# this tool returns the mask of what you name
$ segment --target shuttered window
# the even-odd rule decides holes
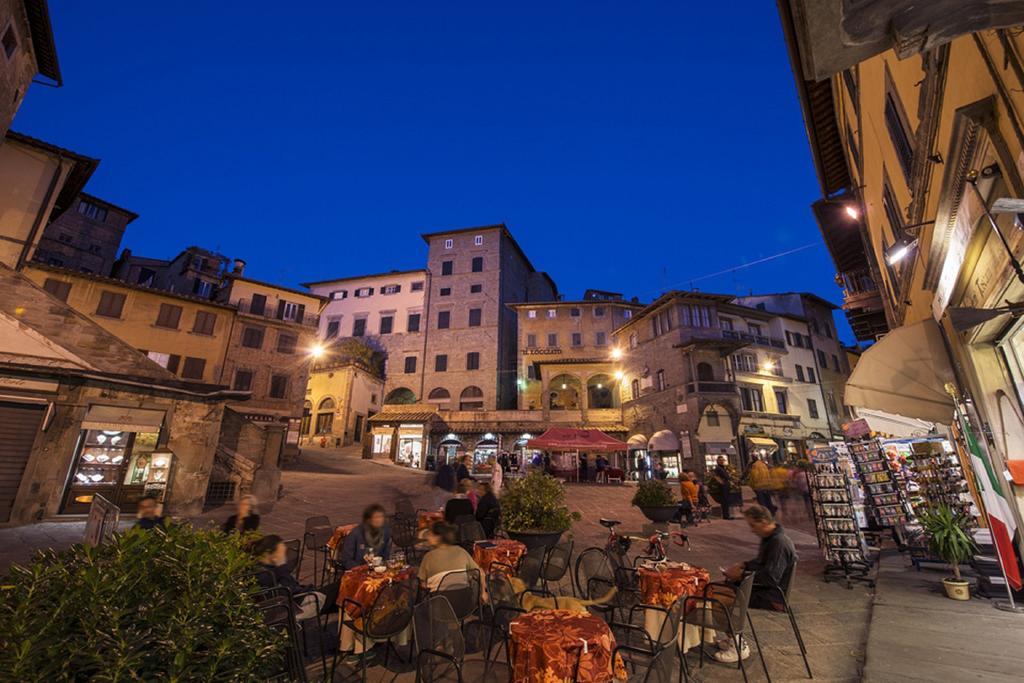
[[[99,303],[97,307],[96,314],[101,316],[115,318],[120,318],[122,313],[126,297],[126,294],[108,291],[102,291]]]
[[[44,283],[43,289],[59,300],[66,303],[71,289],[71,283],[61,281],[50,278],[47,278]]]
[[[165,328],[174,329],[178,328],[182,311],[182,307],[177,305],[162,303],[160,306],[157,318],[155,322],[156,326]]]
[[[192,332],[194,333],[208,335],[213,335],[217,318],[216,314],[211,313],[204,311],[197,311]]]

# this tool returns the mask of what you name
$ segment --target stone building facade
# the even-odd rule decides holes
[[[106,276],[111,274],[125,229],[138,215],[92,195],[81,193],[74,201],[71,206],[45,227],[33,259],[44,264],[66,267],[74,270]]]
[[[426,333],[426,291],[430,274],[425,270],[412,270],[342,278],[303,284],[313,293],[326,298],[327,302],[320,318],[319,335],[329,355],[334,340],[352,337],[359,339],[383,355],[383,368],[385,380],[384,395],[387,401],[397,403],[412,403],[422,399],[424,358]]]
[[[537,272],[504,224],[424,234],[428,249],[428,270],[431,275],[428,292],[424,376],[425,400],[441,409],[472,410],[513,409],[517,402],[517,314],[507,305],[524,301],[557,299],[557,289],[548,275]]]
[[[53,296],[67,304],[130,345],[173,374],[189,381],[222,384],[224,366],[236,314],[232,307],[192,296],[179,294],[128,284],[119,280],[37,263],[29,263],[23,271],[26,276]]]
[[[4,138],[31,83],[38,74],[59,86],[62,82],[47,2],[43,0],[0,0],[0,141]]]
[[[286,427],[284,457],[297,455],[310,366],[318,344],[317,335],[320,313],[326,298],[244,277],[242,272],[236,270],[225,278],[217,294],[217,300],[237,310],[235,323],[231,331],[220,381],[235,390],[251,392],[251,397],[242,404],[231,407],[254,421]]]
[[[383,404],[385,386],[384,382],[373,369],[353,360],[326,358],[313,364],[306,389],[303,423],[300,430],[303,444],[315,448],[321,446],[346,446],[363,442],[368,430],[368,420],[380,411]]]

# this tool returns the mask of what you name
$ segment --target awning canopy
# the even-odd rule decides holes
[[[769,438],[753,436],[746,436],[747,440],[752,444],[760,448],[764,448],[773,450],[777,450],[778,446],[777,442]]]
[[[866,420],[871,430],[883,434],[887,434],[897,438],[909,438],[926,436],[934,430],[934,423],[876,410],[864,408],[857,408],[857,418]]]
[[[606,452],[622,451],[626,449],[626,443],[613,438],[598,430],[588,429],[562,428],[550,428],[538,437],[531,439],[526,443],[528,448],[550,451],[573,451]]]
[[[159,432],[163,423],[165,411],[110,406],[92,405],[89,409],[82,423],[82,428],[86,429],[146,433]]]
[[[662,430],[653,434],[648,443],[648,449],[652,451],[680,451],[680,442],[675,433],[669,430]]]
[[[899,328],[889,333],[863,353],[847,382],[845,390],[845,400],[848,405],[885,412],[935,423],[948,424],[952,421],[954,402],[945,389],[945,385],[955,380],[940,329],[934,320],[927,320]]]
[[[643,449],[647,449],[648,439],[644,434],[636,434],[629,437],[627,441],[627,445],[630,450]]]

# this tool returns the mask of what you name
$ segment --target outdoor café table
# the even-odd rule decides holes
[[[371,608],[381,588],[393,581],[409,581],[415,574],[415,568],[407,565],[399,569],[388,569],[382,573],[375,572],[367,565],[361,565],[346,571],[341,577],[336,605],[341,607],[346,599],[359,603],[361,609],[350,604],[346,606],[347,616],[352,619],[361,619],[363,611]],[[360,640],[348,626],[342,625],[340,636],[340,651],[353,650],[358,653],[362,651]],[[400,638],[397,643],[404,644],[404,638]]]
[[[337,559],[337,554],[341,547],[346,536],[356,528],[357,524],[348,524],[336,526],[331,538],[326,543],[331,559]]]
[[[578,679],[579,683],[603,683],[628,678],[622,660],[616,661],[613,670],[612,653],[615,647],[615,640],[607,624],[597,616],[562,610],[536,610],[519,617],[510,623],[513,679],[516,683],[547,683],[572,681],[577,656],[582,649]]]
[[[423,510],[418,513],[417,522],[418,531],[421,531],[430,527],[435,521],[444,521],[444,509],[438,510]]]
[[[501,571],[508,573],[510,567],[514,570],[527,549],[525,545],[518,541],[506,539],[496,539],[475,542],[473,552],[473,558],[482,571],[483,575],[487,575],[490,571],[492,563],[496,562],[507,567],[500,567]]]
[[[710,579],[710,574],[706,569],[683,563],[665,562],[642,564],[637,569],[642,604],[669,609],[680,597],[701,596]],[[645,612],[645,629],[652,639],[658,639],[665,616],[664,612],[647,608]],[[682,639],[681,645],[685,652],[700,642],[700,627],[689,623],[680,635]],[[713,642],[716,634],[714,630],[705,628],[705,642]]]

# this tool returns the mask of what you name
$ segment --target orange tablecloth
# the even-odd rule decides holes
[[[435,522],[444,520],[444,510],[436,510],[434,511],[422,511],[418,513],[417,524],[418,530],[422,530],[428,528]]]
[[[639,584],[643,603],[669,608],[679,598],[685,596],[701,595],[705,586],[710,580],[710,574],[706,569],[681,563],[666,563],[657,569],[642,567],[638,568]]]
[[[613,679],[627,679],[627,674],[621,661],[615,662],[613,672],[612,653],[616,642],[607,624],[597,616],[576,613],[565,610],[537,610],[517,618],[510,626],[513,655],[513,680],[517,683],[558,683],[571,681],[578,651],[586,643],[586,652],[581,656],[578,681],[582,683],[606,683]]]
[[[359,603],[365,609],[369,609],[383,586],[393,581],[406,581],[415,575],[415,568],[407,566],[399,570],[389,570],[380,574],[375,573],[366,565],[361,565],[345,572],[340,581],[337,603],[340,607],[345,599],[353,600]],[[360,610],[349,604],[347,608],[350,617],[360,617]]]
[[[474,560],[485,576],[489,572],[493,562],[508,565],[514,569],[518,566],[519,560],[525,553],[527,549],[525,545],[519,541],[504,539],[498,539],[490,541],[478,541],[474,544],[473,555]],[[504,567],[499,567],[502,571],[507,573],[508,569]]]

